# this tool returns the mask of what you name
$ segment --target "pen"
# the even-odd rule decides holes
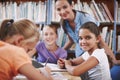
[[[49,58],[49,56],[46,61],[44,66],[46,66],[48,62]]]

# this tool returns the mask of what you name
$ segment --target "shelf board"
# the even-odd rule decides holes
[[[114,25],[114,22],[100,22],[100,26],[104,26],[102,27],[106,26],[109,26]]]
[[[117,22],[116,25],[120,25],[120,22]]]

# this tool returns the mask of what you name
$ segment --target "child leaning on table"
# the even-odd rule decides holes
[[[0,27],[0,58],[0,79],[3,80],[11,80],[18,74],[22,74],[28,78],[30,80],[52,80],[48,72],[49,70],[49,68],[44,68],[44,73],[40,71],[35,69],[32,65],[31,60],[28,54],[34,47],[38,41],[39,39],[39,34],[36,29],[36,25],[34,23],[27,19],[23,19],[13,22],[15,21],[11,19],[7,19],[3,21]],[[9,43],[11,44],[8,44]],[[18,46],[20,47],[17,47]]]
[[[104,49],[100,49],[99,46],[99,42],[101,38],[99,30],[96,24],[92,22],[86,22],[86,23],[82,25],[82,26],[79,30],[79,43],[81,47],[85,52],[79,57],[72,60],[65,60],[61,59],[58,61],[58,65],[62,68],[65,67],[70,74],[73,75],[78,76],[88,71],[88,77],[89,75],[88,79],[84,79],[87,80],[111,80],[109,66],[107,57],[105,53]]]

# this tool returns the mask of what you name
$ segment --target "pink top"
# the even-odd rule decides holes
[[[0,42],[0,80],[12,80],[14,76],[16,76],[18,74],[18,70],[24,65],[28,63],[31,63],[31,60],[24,50],[21,48],[8,44],[1,41]]]

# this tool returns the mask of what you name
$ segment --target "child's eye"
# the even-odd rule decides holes
[[[60,11],[60,8],[57,8],[57,11]]]
[[[47,36],[49,34],[46,33],[43,35]]]
[[[81,36],[80,38],[79,36],[79,40],[82,40]]]
[[[67,8],[66,4],[64,7],[63,5],[63,9],[66,9]]]
[[[89,36],[86,37],[87,41],[88,40],[92,38]]]

